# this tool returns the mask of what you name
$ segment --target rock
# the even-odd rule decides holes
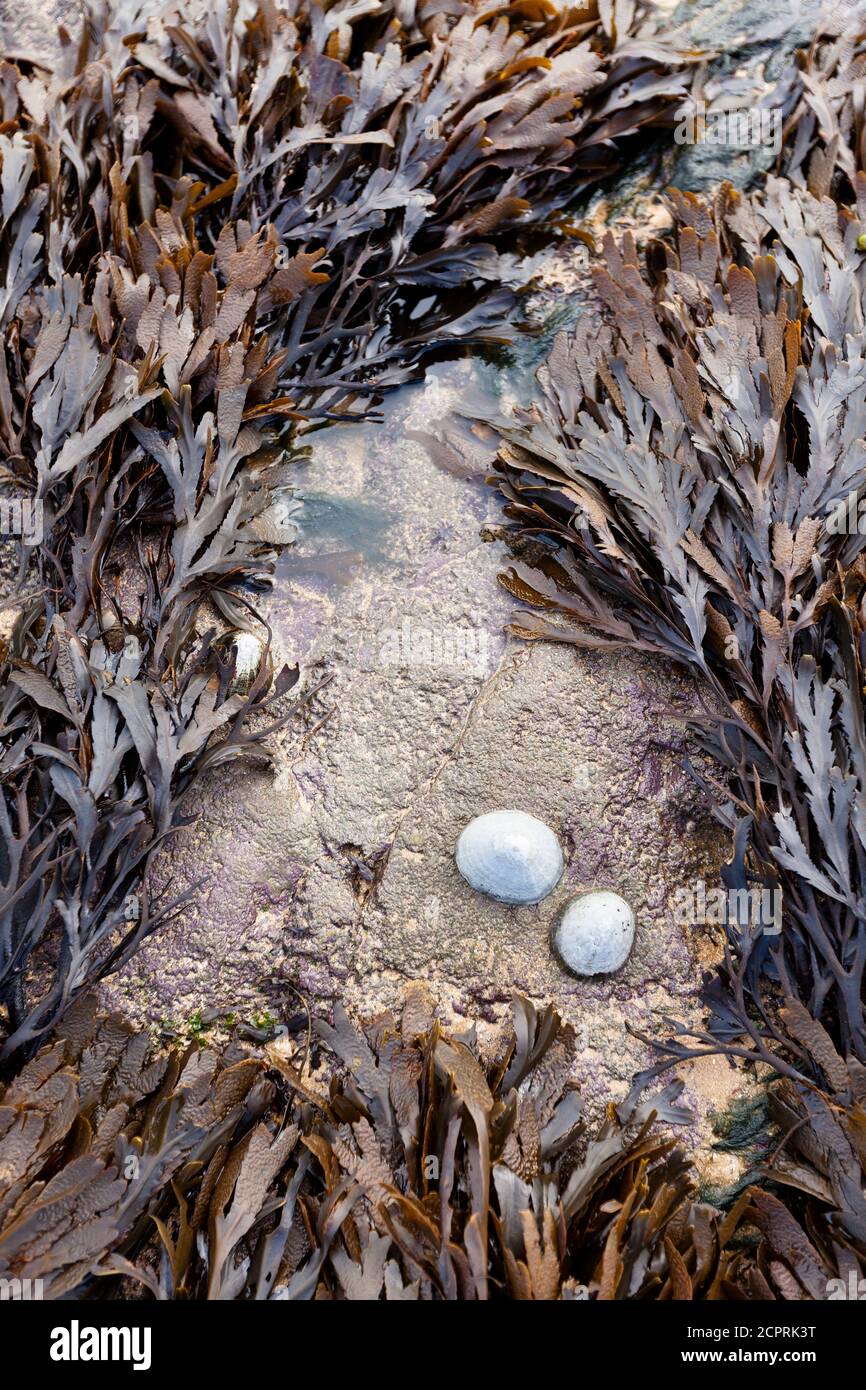
[[[471,887],[503,903],[528,905],[538,903],[553,890],[561,877],[564,866],[563,853],[556,836],[543,822],[519,810],[499,810],[476,817],[465,827],[458,840],[456,850],[457,867]]]
[[[631,907],[621,896],[609,891],[595,891],[580,895],[568,904],[553,933],[553,947],[563,964],[574,973],[586,976],[612,973],[620,968],[629,956],[634,941],[635,921]]]
[[[502,636],[515,606],[496,578],[510,562],[498,493],[479,482],[490,466],[471,457],[462,476],[420,441],[442,438],[443,422],[486,413],[473,404],[493,369],[462,359],[430,366],[425,387],[411,385],[385,398],[381,420],[333,426],[309,436],[315,451],[305,475],[302,535],[284,555],[268,609],[276,665],[300,663],[307,685],[333,677],[306,724],[274,733],[276,769],[220,767],[190,792],[188,807],[199,816],[167,844],[154,871],[160,883],[193,890],[176,921],[167,922],[103,988],[103,1002],[146,1026],[218,1005],[248,1019],[267,1007],[281,1017],[301,989],[315,1012],[325,1013],[336,998],[356,1017],[401,1007],[408,980],[423,976],[451,1021],[499,1028],[515,987],[555,1006],[576,1031],[574,1079],[593,1118],[629,1090],[633,1073],[656,1059],[636,1035],[650,1031],[660,1012],[701,1025],[700,978],[723,948],[709,929],[682,931],[667,903],[672,886],[715,881],[730,848],[682,768],[685,754],[702,765],[670,711],[695,700],[693,684],[657,658],[620,651],[595,652]],[[535,812],[578,848],[542,914],[467,893],[452,864],[455,839],[480,806],[522,804],[529,787]],[[563,970],[552,952],[546,923],[593,881],[619,883],[643,925],[625,969],[589,979]],[[821,0],[807,0],[795,24],[787,0],[762,6],[761,23],[775,14],[784,36],[739,49],[755,0],[695,0],[683,8],[683,43],[707,46],[761,78],[779,74],[792,48],[806,44]],[[641,246],[663,229],[652,169],[660,152],[648,148],[612,192],[609,183],[580,203],[580,223],[594,232],[630,230]],[[555,244],[530,301],[538,328],[574,319],[591,295],[587,248],[567,237]],[[77,36],[82,21],[73,0],[32,0],[27,6],[0,6],[0,31],[6,48],[45,53],[47,67],[59,68],[61,24]],[[670,143],[664,182],[694,188],[750,168],[750,153]],[[514,334],[513,397],[526,405],[534,392],[531,376],[548,338]],[[386,846],[385,870],[373,893],[357,895],[347,871],[347,841],[373,864]],[[703,1117],[693,1136],[712,1136],[708,1116],[722,1101],[690,1079],[690,1103]],[[14,546],[7,541],[9,592],[18,573]],[[396,633],[401,639],[399,663],[384,658]],[[724,1082],[744,1076],[713,1057]],[[133,616],[140,600],[131,588],[123,612]],[[292,525],[294,511],[266,519]],[[416,638],[430,634],[429,656]]]
[[[186,809],[199,818],[171,841],[155,866],[155,882],[194,890],[177,919],[161,928],[102,990],[106,1008],[119,1008],[145,1026],[220,1006],[247,1020],[265,1009],[282,1018],[300,988],[314,1013],[326,1015],[335,998],[357,1018],[400,1007],[407,981],[423,977],[452,1025],[500,1028],[515,988],[557,1009],[576,1031],[575,1077],[594,1122],[653,1058],[637,1034],[650,1032],[658,1010],[700,1026],[699,981],[722,949],[706,928],[685,931],[668,905],[673,886],[715,880],[730,848],[682,766],[686,754],[703,771],[702,754],[669,711],[693,707],[693,684],[659,659],[504,637],[515,604],[496,579],[512,558],[503,541],[479,542],[479,528],[502,521],[497,492],[439,469],[411,431],[428,431],[473,390],[469,362],[433,368],[426,387],[391,394],[376,425],[337,425],[316,435],[314,517],[285,563],[263,613],[272,626],[274,666],[301,664],[303,689],[333,677],[311,709],[272,736],[276,767],[220,767],[190,791]],[[567,863],[562,877],[542,908],[509,906],[469,889],[453,862],[456,840],[475,815],[494,807],[524,808],[558,833]],[[642,922],[632,954],[622,971],[589,979],[565,971],[550,949],[550,926],[573,897],[597,884],[616,885]],[[347,846],[376,871],[374,891],[357,893]],[[319,555],[334,556],[340,572],[313,571]],[[364,548],[365,563],[352,567],[344,556]],[[403,659],[390,659],[396,633]],[[415,639],[432,634],[429,652]]]

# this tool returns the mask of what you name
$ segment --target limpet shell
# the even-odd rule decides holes
[[[264,644],[255,634],[239,629],[225,632],[215,639],[213,645],[223,662],[232,660],[232,651],[234,647],[233,671],[230,687],[230,692],[244,695],[248,693],[261,668],[265,649]]]
[[[635,932],[635,916],[628,902],[610,890],[588,892],[576,897],[567,905],[554,929],[552,936],[553,949],[565,966],[574,973],[586,976],[613,973],[626,962],[632,948]]]
[[[543,822],[519,810],[499,810],[476,817],[463,830],[457,842],[455,858],[458,870],[473,888],[501,902],[511,904],[534,904],[546,897],[556,885],[563,871],[564,863],[562,849],[556,836]]]

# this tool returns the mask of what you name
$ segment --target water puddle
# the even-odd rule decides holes
[[[528,369],[519,349],[496,362],[465,357],[430,366],[423,382],[406,386],[387,396],[378,409],[379,418],[312,434],[310,456],[299,468],[292,498],[298,505],[299,539],[280,556],[268,616],[288,659],[304,663],[340,642],[340,628],[356,630],[385,609],[445,579],[449,567],[478,543],[483,524],[502,520],[498,495],[484,481],[494,449],[494,436],[472,424],[476,415],[500,415],[518,380],[528,381]],[[328,628],[336,624],[333,643]]]
[[[345,497],[302,486],[295,491],[294,498],[301,506],[300,518],[301,532],[298,542],[281,555],[277,569],[277,583],[289,586],[298,580],[307,585],[319,584],[325,592],[349,584],[360,566],[382,567],[389,564],[388,533],[396,519],[394,515],[359,497]]]

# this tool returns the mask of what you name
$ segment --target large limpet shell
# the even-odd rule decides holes
[[[602,890],[588,892],[573,899],[566,907],[552,933],[553,949],[567,968],[577,974],[587,976],[612,973],[624,964],[632,948],[635,932],[635,916],[628,902],[614,892]]]
[[[537,904],[553,890],[562,874],[564,865],[562,849],[556,836],[544,823],[532,816],[517,810],[499,810],[476,817],[463,830],[456,845],[456,863],[461,874],[473,888],[503,903],[516,904]]]

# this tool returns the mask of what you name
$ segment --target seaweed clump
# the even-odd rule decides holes
[[[680,1081],[640,1103],[633,1094],[589,1136],[584,1132],[579,1095],[569,1080],[576,1040],[551,1007],[541,1011],[515,996],[511,1022],[484,1052],[472,1033],[457,1036],[441,1025],[424,990],[409,990],[401,1020],[385,1013],[358,1029],[336,1008],[333,1024],[315,1024],[329,1062],[312,1071],[307,1058],[273,1046],[262,1055],[231,1046],[222,1056],[205,1049],[152,1057],[146,1039],[116,1017],[98,1017],[93,1000],[79,1000],[54,1037],[0,1095],[0,1277],[42,1280],[46,1298],[130,1296],[133,1290],[157,1299],[564,1300],[821,1297],[827,1268],[850,1268],[849,1245],[864,1238],[826,1221],[821,1210],[833,1181],[831,1162],[801,1157],[795,1178],[813,1217],[807,1235],[779,1199],[753,1188],[726,1213],[696,1200],[689,1161],[659,1126],[689,1117],[676,1105]],[[838,1152],[842,1131],[824,1127],[824,1136]]]
[[[15,626],[0,676],[2,802],[0,806],[0,1061],[30,1056],[80,992],[125,961],[178,904],[152,894],[147,871],[154,853],[184,822],[181,801],[195,779],[221,763],[266,755],[265,736],[294,712],[281,701],[298,675],[284,670],[271,688],[269,655],[247,693],[232,689],[230,666],[211,645],[220,621],[266,633],[254,603],[272,573],[275,549],[274,493],[290,483],[294,432],[351,413],[353,399],[395,386],[441,345],[486,341],[501,321],[513,266],[500,237],[518,222],[550,221],[571,190],[597,175],[621,135],[667,116],[684,90],[689,56],[669,51],[649,34],[618,32],[591,9],[557,16],[549,5],[486,11],[467,5],[307,4],[217,0],[206,7],[121,1],[87,10],[80,44],[65,41],[54,79],[25,59],[0,64],[0,434],[5,482],[18,489],[35,524],[24,534]]]
[[[750,1000],[769,1029],[762,983],[829,1027],[842,1051],[866,1061],[862,995],[866,940],[862,932],[864,859],[857,828],[866,786],[861,666],[864,536],[835,529],[833,520],[863,486],[866,397],[860,303],[866,269],[856,244],[860,217],[842,205],[831,227],[817,198],[772,179],[764,196],[745,202],[725,187],[714,210],[692,198],[672,195],[680,226],[675,244],[654,248],[645,274],[629,237],[620,252],[610,237],[596,280],[611,316],[597,331],[585,320],[570,343],[561,338],[541,375],[543,405],[510,430],[500,463],[511,516],[561,543],[536,572],[516,563],[502,579],[507,589],[544,611],[520,616],[514,627],[524,636],[659,653],[698,672],[713,697],[692,727],[727,776],[714,787],[717,814],[733,834],[734,854],[725,882],[735,892],[755,886],[782,893],[784,924],[728,912],[728,996]],[[756,1025],[748,1034],[762,1061],[770,1059]],[[722,1037],[731,1025],[722,1011],[716,1023]]]
[[[753,1214],[771,1252],[752,1274],[754,1296],[821,1297],[836,1263],[861,1271],[866,1218],[862,1188],[866,1087],[866,1024],[862,997],[866,964],[866,727],[864,721],[866,642],[866,498],[865,177],[859,116],[851,103],[850,80],[863,66],[862,37],[855,29],[815,44],[802,77],[804,92],[791,120],[790,178],[774,177],[749,198],[724,185],[710,203],[672,189],[673,235],[639,258],[633,238],[606,239],[604,261],[594,274],[602,309],[557,343],[540,376],[540,400],[505,430],[497,477],[518,530],[543,539],[547,548],[536,568],[516,561],[501,581],[531,609],[516,616],[514,632],[599,649],[622,648],[659,654],[694,672],[706,697],[690,727],[720,771],[699,779],[719,821],[731,832],[733,853],[723,873],[727,905],[725,958],[706,990],[709,1024],[658,1041],[665,1060],[720,1052],[771,1067],[770,1112],[783,1137],[763,1176],[807,1195],[803,1213],[768,1191],[753,1197]],[[792,1250],[808,1252],[789,1289]]]

